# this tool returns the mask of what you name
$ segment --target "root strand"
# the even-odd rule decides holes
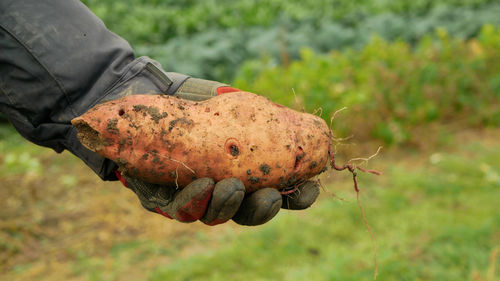
[[[196,174],[195,171],[188,166],[184,163],[181,161],[168,157],[165,156],[158,153],[156,153],[154,154],[160,157],[162,157],[170,161],[172,161],[180,164],[186,168],[187,169],[194,174]]]
[[[373,255],[375,271],[374,269],[374,280],[376,280],[378,273],[377,251],[377,243],[371,228],[366,218],[365,212],[360,201],[359,192],[356,193],[357,203],[361,211],[364,224],[368,231],[374,247],[374,255]]]
[[[376,170],[366,169],[362,168],[351,163],[352,161],[356,161],[361,160],[367,162],[374,157],[379,153],[382,147],[380,147],[375,154],[367,158],[358,158],[352,159],[348,161],[342,166],[338,166],[335,162],[335,155],[333,143],[331,143],[329,153],[331,163],[330,164],[332,168],[338,171],[342,171],[347,169],[350,173],[351,172],[354,185],[354,188],[356,192],[357,203],[360,209],[362,216],[363,221],[368,231],[374,247],[374,280],[376,280],[378,272],[377,251],[377,243],[371,228],[366,218],[366,215],[364,209],[361,204],[359,195],[360,193],[357,180],[357,174],[356,170],[359,170],[363,172],[370,173],[381,176],[382,172]],[[332,131],[330,131],[330,136],[332,141],[335,140]]]

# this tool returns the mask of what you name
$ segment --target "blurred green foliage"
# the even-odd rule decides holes
[[[268,56],[278,63],[284,63],[300,57],[300,48],[307,47],[323,54],[333,49],[340,50],[347,48],[360,49],[369,42],[371,37],[375,34],[386,40],[394,40],[399,39],[412,43],[417,42],[421,37],[434,32],[438,28],[446,29],[454,38],[470,38],[476,36],[483,25],[488,22],[500,26],[500,4],[490,4],[474,10],[439,6],[431,10],[429,14],[410,16],[388,13],[373,15],[361,18],[356,24],[344,23],[333,20],[326,20],[320,23],[315,23],[310,21],[296,22],[284,19],[279,20],[271,27],[256,26],[245,28],[211,29],[188,36],[178,36],[162,44],[149,45],[139,44],[134,46],[138,54],[151,56],[161,62],[163,66],[167,69],[200,77],[228,82],[233,79],[234,74],[245,60]]]
[[[234,86],[270,97],[274,101],[292,107],[297,102],[309,112],[321,108],[322,115],[328,122],[334,111],[346,106],[350,109],[349,113],[337,115],[334,122],[334,129],[345,134],[353,132],[357,138],[365,139],[373,137],[381,139],[390,144],[404,143],[423,137],[419,135],[412,135],[413,128],[438,121],[444,123],[459,121],[466,126],[487,126],[500,124],[500,51],[500,28],[486,25],[476,39],[468,41],[451,38],[445,30],[439,30],[435,35],[422,38],[413,48],[407,43],[402,41],[388,42],[376,36],[361,50],[334,51],[327,55],[317,54],[309,49],[303,49],[301,59],[293,62],[287,67],[276,65],[265,59],[247,62],[239,73]],[[293,95],[292,88],[296,92],[297,98]]]
[[[322,52],[349,47],[360,48],[368,42],[374,33],[387,40],[401,39],[413,43],[426,34],[434,32],[436,28],[444,28],[455,37],[468,38],[475,36],[485,23],[500,24],[500,4],[493,1],[384,1],[352,1],[344,0],[298,1],[275,0],[259,1],[252,0],[236,1],[219,0],[214,1],[107,1],[84,0],[93,11],[107,23],[109,28],[129,41],[139,55],[148,55],[161,62],[166,69],[209,79],[230,82],[240,65],[247,59],[253,59],[266,55],[278,61],[299,58],[301,47],[308,47],[318,52]]]
[[[39,156],[41,152],[46,150],[40,147],[31,145],[27,150],[27,143],[20,139],[20,138],[16,131],[11,126],[0,126],[0,180],[3,176],[24,174],[33,175],[39,175],[43,170]]]
[[[410,15],[419,15],[428,13],[437,6],[462,7],[473,9],[481,5],[496,2],[492,0],[444,0],[440,1],[424,0],[415,1],[411,0],[390,1],[384,0],[278,0],[208,0],[204,1],[192,0],[177,1],[173,0],[126,0],[122,1],[108,0],[83,0],[84,3],[114,31],[135,44],[145,43],[150,44],[164,43],[175,36],[202,33],[212,29],[242,28],[252,26],[274,26],[277,20],[285,18],[295,22],[311,22],[318,26],[323,22],[333,20],[354,26],[361,22],[366,18],[378,14],[384,14],[388,13]]]

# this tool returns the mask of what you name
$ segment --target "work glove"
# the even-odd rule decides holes
[[[268,221],[276,215],[281,208],[294,209],[304,209],[310,206],[316,199],[319,193],[319,187],[317,183],[310,181],[288,189],[279,191],[274,188],[264,188],[249,194],[245,194],[245,188],[241,180],[235,178],[231,178],[216,182],[210,178],[200,178],[183,187],[175,188],[147,183],[116,171],[115,172],[117,177],[124,185],[132,190],[137,196],[145,209],[182,222],[191,222],[199,220],[208,225],[214,225],[226,222],[231,219],[242,225],[259,225]],[[189,100],[200,101],[222,94],[230,94],[239,90],[218,82],[188,77],[177,73],[165,73],[156,65],[150,64],[146,66],[156,79],[169,86],[165,93]],[[141,79],[139,82],[118,93],[107,98],[106,100],[113,100],[124,96],[144,93],[145,86]]]

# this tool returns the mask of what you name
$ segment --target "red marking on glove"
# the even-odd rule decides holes
[[[219,95],[227,93],[236,92],[240,92],[241,90],[231,87],[227,86],[225,86],[217,88],[217,95]]]
[[[214,185],[209,185],[203,192],[196,196],[191,199],[187,204],[183,206],[178,209],[175,216],[179,221],[186,222],[192,222],[201,219],[205,213],[207,208],[213,191]]]
[[[128,186],[125,179],[118,170],[115,170],[115,174],[118,179],[124,186],[128,188]]]
[[[160,214],[170,219],[173,219],[171,216],[164,212],[158,207],[156,207],[155,210],[158,214]]]

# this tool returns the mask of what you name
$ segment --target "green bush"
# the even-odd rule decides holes
[[[368,42],[373,33],[387,40],[403,39],[409,42],[416,42],[424,35],[434,32],[437,27],[444,28],[457,37],[469,38],[475,36],[483,24],[500,25],[500,2],[489,0],[449,0],[441,1],[421,0],[417,1],[409,0],[394,1],[380,0],[301,0],[252,0],[164,1],[126,0],[122,1],[106,0],[83,0],[107,25],[112,30],[129,41],[139,55],[147,55],[161,62],[164,67],[170,71],[182,72],[198,77],[229,82],[234,78],[234,74],[244,61],[266,55],[277,61],[300,58],[300,48],[307,47],[319,52],[327,52],[333,49],[360,48]]]
[[[334,123],[334,128],[344,134],[352,132],[359,138],[377,137],[389,144],[403,143],[416,140],[420,135],[412,135],[413,129],[434,122],[448,123],[458,121],[467,126],[500,125],[500,28],[486,25],[476,39],[467,41],[450,37],[445,30],[440,30],[433,36],[427,36],[418,41],[413,48],[406,42],[400,40],[390,43],[376,36],[361,50],[334,51],[327,55],[315,53],[309,49],[303,49],[300,60],[293,62],[287,67],[273,64],[271,60],[262,59],[248,62],[243,66],[234,83],[236,87],[268,96],[274,101],[293,107],[297,100],[310,112],[322,107],[323,117],[328,121],[334,111],[345,106],[350,108],[349,112],[337,116]],[[292,88],[296,92],[297,98],[293,95]]]
[[[453,36],[459,38],[470,38],[476,36],[484,24],[500,25],[500,3],[486,4],[474,9],[461,7],[436,6],[423,15],[411,15],[388,13],[369,15],[361,18],[354,23],[338,21],[331,19],[320,22],[310,21],[296,21],[279,17],[271,27],[256,26],[248,27],[236,27],[225,29],[208,29],[193,35],[185,36],[178,36],[169,40],[164,44],[149,45],[139,44],[134,46],[139,55],[148,55],[161,62],[166,69],[205,78],[229,82],[234,78],[234,74],[245,60],[268,56],[277,62],[298,59],[300,55],[300,49],[304,47],[310,48],[316,52],[327,52],[333,49],[355,48],[359,49],[369,42],[373,34],[377,34],[384,39],[391,41],[401,39],[413,44],[427,34],[434,33],[437,28],[444,28]]]
[[[437,6],[446,5],[450,7],[464,7],[468,9],[472,9],[481,5],[496,2],[492,0],[443,0],[439,1],[427,0],[400,0],[396,1],[378,0],[239,0],[209,0],[203,1],[189,0],[185,1],[167,0],[82,0],[85,4],[99,16],[111,29],[135,44],[161,44],[176,36],[193,34],[213,29],[239,28],[253,26],[274,26],[278,18],[286,18],[294,22],[310,22],[315,25],[334,20],[341,23],[353,26],[372,15],[388,13],[406,15],[421,15],[426,14]]]

